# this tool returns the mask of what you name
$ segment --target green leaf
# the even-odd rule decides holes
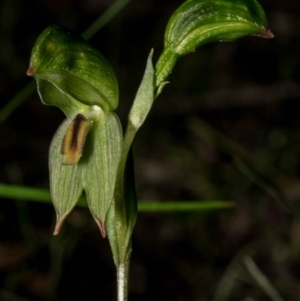
[[[103,110],[110,111],[116,109],[118,105],[118,86],[116,78],[110,65],[97,49],[94,48],[78,35],[74,33],[70,30],[60,26],[54,25],[44,30],[37,40],[32,51],[29,68],[26,74],[33,75],[38,81],[45,80],[53,84],[59,90],[67,95],[74,100],[68,103],[72,107],[75,101],[88,105],[95,105],[100,106]],[[56,100],[52,103],[48,95],[43,95],[43,91],[39,91],[41,92],[44,103],[60,106],[65,106],[65,104]]]
[[[155,86],[154,77],[154,71],[153,67],[152,60],[153,51],[151,51],[148,58],[145,72],[142,81],[138,90],[133,104],[128,117],[129,121],[133,126],[134,128],[138,129],[144,122],[153,104],[154,98],[154,90]]]
[[[107,231],[116,266],[118,266],[126,261],[126,258],[129,258],[131,250],[131,236],[133,228],[135,224],[137,213],[137,201],[135,193],[133,163],[133,159],[130,150],[131,144],[139,127],[143,124],[152,106],[154,99],[154,71],[152,63],[152,57],[153,51],[151,51],[149,55],[145,72],[128,117],[128,124],[124,139],[122,155],[118,169],[114,198],[107,216]]]
[[[106,113],[102,110],[98,120],[94,122],[93,126],[87,138],[84,155],[81,161],[82,166],[83,184],[85,190],[89,208],[103,236],[106,237],[106,229],[105,225],[107,212],[112,201],[114,192],[117,174],[117,171],[121,156],[123,139],[121,126],[118,118],[115,114],[110,112]]]
[[[61,147],[63,139],[68,128],[72,121],[72,119],[67,119],[60,127],[57,131],[53,139],[50,147],[49,156],[50,182],[51,197],[57,214],[57,223],[55,229],[54,234],[58,234],[64,220],[76,204],[83,190],[81,171],[81,164],[70,165],[72,166],[62,164],[64,158],[61,152]]]
[[[120,165],[120,176],[123,177],[128,154],[129,151],[134,138],[137,132],[140,127],[144,122],[153,104],[155,97],[155,77],[153,65],[152,60],[153,51],[151,50],[148,58],[145,72],[142,80],[136,95],[128,117],[128,123],[125,134],[124,139],[124,145],[122,157]]]
[[[241,1],[233,0],[189,0],[179,7],[173,14],[168,23],[165,35],[165,48],[171,48],[177,55],[183,55],[195,51],[196,48],[206,43],[217,41],[232,41],[243,36],[248,35],[255,34],[269,37],[270,33],[267,30],[267,23],[265,14],[259,3],[255,0],[245,0]]]
[[[135,186],[134,162],[133,157],[132,151],[131,149],[128,155],[125,171],[124,182],[124,198],[126,211],[126,215],[128,226],[128,239],[129,239],[133,230],[136,220],[138,208],[137,201]]]
[[[124,173],[120,173],[120,168],[119,170],[114,197],[111,207],[109,209],[107,217],[107,232],[112,251],[115,264],[118,267],[126,261],[130,257],[131,249],[131,237],[133,229],[134,228],[137,216],[137,201],[135,189],[134,171],[133,156],[131,151],[130,151],[127,159],[125,171],[122,169]]]
[[[165,49],[158,62],[156,68],[156,74],[157,78],[156,83],[157,88],[167,77],[172,71],[178,58],[189,53],[194,51],[198,47],[205,44],[217,41],[232,41],[238,38],[248,35],[257,35],[269,38],[274,36],[267,28],[267,23],[265,14],[259,3],[255,0],[188,0],[181,5],[173,14],[168,23],[165,34]]]

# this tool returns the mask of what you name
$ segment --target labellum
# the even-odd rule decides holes
[[[90,130],[92,126],[92,121],[85,117],[81,114],[78,114],[73,120],[67,129],[67,130],[63,139],[61,147],[61,154],[64,155],[64,159],[63,164],[68,165],[72,165],[77,164],[83,153],[83,150],[87,135]]]

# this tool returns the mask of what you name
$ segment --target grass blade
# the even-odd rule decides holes
[[[0,124],[6,120],[11,114],[14,111],[36,90],[36,85],[35,81],[31,81],[26,85],[0,110]]]
[[[203,211],[223,209],[230,208],[234,208],[234,202],[228,201],[222,201],[214,200],[212,201],[196,201],[192,202],[188,201],[180,201],[176,202],[172,201],[161,202],[153,201],[140,201],[138,205],[138,210],[144,212],[188,212]],[[17,200],[29,201],[33,201],[43,203],[51,203],[51,196],[49,191],[45,189],[41,189],[29,187],[12,185],[0,183],[0,197],[5,198]],[[87,207],[85,197],[82,196],[77,204],[79,206],[83,207]]]
[[[248,256],[246,256],[243,261],[247,269],[251,275],[257,283],[269,297],[271,300],[276,301],[284,301],[284,300],[277,291],[266,276],[265,276],[252,259]]]
[[[98,32],[100,28],[101,28],[107,24],[112,18],[128,4],[131,0],[116,0],[108,9],[93,23],[89,26],[89,28],[82,33],[82,37],[87,40],[88,40]]]
[[[231,208],[234,207],[234,202],[226,201],[197,201],[192,202],[188,201],[179,201],[181,202],[167,201],[160,202],[154,201],[138,202],[138,210],[145,212],[185,212],[202,211]]]

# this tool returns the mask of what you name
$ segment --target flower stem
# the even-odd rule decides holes
[[[124,261],[117,266],[117,286],[118,296],[117,300],[120,301],[127,301],[128,299],[128,289],[129,269],[130,261],[131,247],[130,250],[127,255]]]

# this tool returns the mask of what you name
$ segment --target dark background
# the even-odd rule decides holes
[[[140,200],[192,200],[205,201],[214,200],[235,201],[235,208],[206,212],[178,213],[140,213],[133,236],[133,249],[130,282],[129,300],[186,301],[227,300],[238,301],[282,300],[269,298],[248,269],[251,258],[285,300],[294,301],[300,300],[300,224],[298,219],[287,211],[280,201],[286,200],[300,209],[300,131],[299,108],[300,88],[300,1],[260,0],[268,16],[269,25],[275,36],[273,41],[250,36],[231,43],[218,43],[202,47],[194,53],[180,59],[170,79],[170,83],[157,100],[134,144],[137,192]],[[115,272],[107,239],[102,239],[88,210],[76,208],[68,219],[61,234],[57,237],[52,236],[55,213],[51,205],[0,199],[0,301],[85,300],[116,300]],[[86,0],[0,0],[0,81],[1,109],[30,81],[26,76],[31,49],[40,32],[53,23],[63,24],[81,33],[111,5],[112,1]],[[182,1],[133,0],[90,40],[112,64],[119,82],[120,92],[119,115],[124,123],[142,76],[149,51],[154,47],[154,61],[162,51],[164,30],[169,17]],[[48,189],[48,148],[53,135],[65,116],[57,108],[43,106],[35,91],[0,127],[0,182]],[[261,176],[274,186],[264,185]],[[222,290],[222,279],[228,281]]]

